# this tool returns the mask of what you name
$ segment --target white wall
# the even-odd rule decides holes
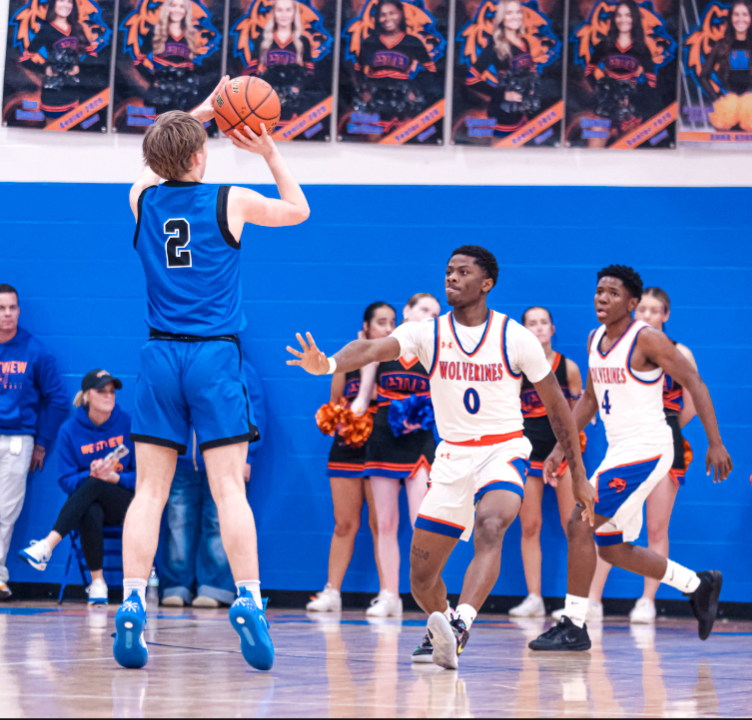
[[[676,150],[594,151],[575,149],[532,149],[500,150],[446,146],[440,147],[385,147],[338,143],[317,144],[280,143],[282,150],[300,182],[309,184],[551,185],[676,186],[752,186],[752,154],[745,152],[724,150],[704,151],[681,148]],[[0,128],[0,182],[90,182],[123,183],[132,182],[140,171],[140,136],[50,133],[14,128]],[[271,182],[271,176],[258,160],[237,150],[225,139],[210,142],[211,152],[206,182],[239,183]],[[0,0],[0,59],[3,73],[7,26],[8,0]]]

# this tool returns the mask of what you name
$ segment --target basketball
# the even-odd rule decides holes
[[[226,135],[246,124],[257,134],[261,134],[261,122],[265,125],[267,132],[271,134],[279,119],[281,111],[279,96],[269,83],[260,78],[246,76],[230,80],[213,101],[215,119],[220,130]]]

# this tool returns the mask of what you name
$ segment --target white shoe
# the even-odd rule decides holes
[[[171,595],[164,598],[163,599],[161,604],[164,606],[173,607],[184,607],[185,603],[183,598],[177,595]]]
[[[30,546],[24,549],[19,552],[19,557],[33,568],[40,571],[44,571],[51,557],[52,552],[46,540],[40,541],[31,541]]]
[[[648,625],[655,623],[657,613],[654,602],[644,597],[638,600],[635,606],[629,615],[630,623]]]
[[[328,584],[324,590],[319,593],[307,604],[306,609],[311,612],[320,612],[339,613],[342,609],[341,593]]]
[[[210,609],[214,609],[219,608],[221,603],[214,598],[199,595],[194,598],[191,604],[193,607]]]
[[[543,599],[539,596],[531,593],[522,603],[517,606],[510,609],[508,613],[510,617],[525,618],[530,618],[545,617],[546,613],[545,606]]]
[[[88,601],[89,605],[106,605],[108,602],[108,588],[103,580],[96,579],[92,583],[86,590],[88,597]]]
[[[603,620],[603,607],[602,603],[595,603],[590,600],[586,619],[586,623],[601,623]],[[565,613],[565,608],[560,609],[552,612],[551,616],[554,621],[559,622]]]
[[[365,615],[372,617],[401,617],[403,612],[403,606],[401,598],[386,590],[382,590],[377,597],[372,600],[371,605]]]

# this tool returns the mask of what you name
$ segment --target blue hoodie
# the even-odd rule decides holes
[[[102,459],[120,444],[124,444],[130,451],[120,462],[124,469],[116,471],[120,474],[119,485],[131,490],[135,489],[136,480],[135,451],[134,443],[130,440],[131,418],[115,404],[112,414],[106,422],[99,426],[91,422],[85,407],[78,408],[74,416],[65,422],[60,431],[58,438],[58,458],[59,484],[68,495],[72,495],[90,475],[90,465],[93,460]]]
[[[244,354],[243,367],[245,375],[251,414],[251,421],[259,430],[259,440],[249,444],[248,457],[247,462],[252,465],[257,454],[263,442],[266,430],[266,412],[263,388],[259,377],[252,365],[248,362]],[[178,466],[183,470],[201,472],[206,472],[205,464],[202,456],[197,449],[195,432],[192,428],[186,455],[178,455]]]
[[[30,435],[35,437],[35,442],[49,450],[60,426],[69,414],[69,402],[54,358],[35,337],[19,327],[14,338],[0,345],[0,435]]]

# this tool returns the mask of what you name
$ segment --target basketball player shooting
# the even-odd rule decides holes
[[[414,598],[429,617],[427,635],[420,649],[442,668],[455,669],[469,637],[470,627],[499,577],[503,537],[520,510],[531,445],[523,435],[520,390],[523,373],[531,380],[544,404],[573,476],[573,493],[584,509],[584,519],[592,522],[595,493],[587,481],[580,452],[579,437],[568,404],[536,336],[505,315],[487,308],[487,296],[498,280],[498,264],[490,251],[477,246],[463,246],[453,252],[446,270],[445,290],[452,311],[436,320],[403,324],[387,339],[353,341],[329,359],[319,350],[309,332],[307,341],[297,334],[303,352],[287,347],[297,359],[287,361],[314,375],[353,371],[373,362],[392,361],[408,353],[416,356],[428,371],[437,426],[444,441],[438,446],[429,489],[418,513],[411,554],[411,588]],[[467,571],[456,613],[447,608],[447,590],[440,574],[458,541],[469,539],[474,530],[475,555]]]
[[[263,157],[272,173],[281,199],[270,199],[246,188],[202,184],[208,157],[207,135],[203,123],[213,118],[213,101],[229,80],[224,77],[210,97],[191,114],[173,110],[160,116],[147,132],[143,144],[146,166],[130,192],[130,205],[136,220],[134,244],[144,268],[148,296],[147,319],[151,336],[142,350],[131,435],[137,458],[136,492],[125,519],[123,538],[124,602],[116,616],[115,660],[125,668],[141,668],[149,661],[143,631],[146,621],[144,592],[158,544],[160,522],[175,471],[178,453],[185,453],[192,423],[205,461],[212,495],[217,505],[222,540],[240,596],[230,610],[230,622],[240,636],[243,656],[252,667],[266,671],[273,666],[274,652],[260,594],[257,540],[253,515],[246,497],[244,474],[248,443],[258,439],[244,385],[238,334],[247,326],[243,312],[240,273],[241,234],[246,223],[271,227],[296,225],[308,219],[309,207],[304,194],[262,125],[260,136],[245,125],[230,134],[235,147]]]
[[[538,651],[584,651],[592,647],[585,623],[588,607],[588,595],[596,566],[596,544],[600,556],[610,564],[662,582],[686,594],[699,625],[700,640],[708,639],[715,621],[723,575],[717,570],[696,573],[648,549],[631,544],[640,536],[645,499],[672,467],[674,456],[673,437],[663,409],[663,373],[675,378],[691,395],[709,441],[706,463],[707,474],[714,472],[714,482],[726,479],[734,466],[722,442],[711,397],[699,374],[663,332],[631,317],[643,294],[641,276],[628,266],[613,265],[599,271],[594,304],[600,327],[592,332],[588,342],[589,368],[586,390],[573,411],[578,431],[584,429],[599,410],[608,438],[607,454],[591,480],[596,493],[594,526],[580,522],[580,509],[576,507],[568,525],[569,556],[568,565],[568,590],[564,614],[560,622],[528,646]],[[565,456],[565,449],[557,445],[544,463],[544,474],[548,482],[555,481],[558,464]]]

